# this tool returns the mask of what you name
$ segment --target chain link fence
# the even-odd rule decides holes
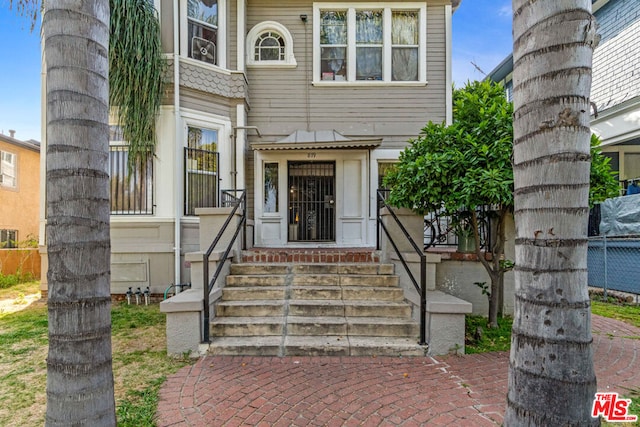
[[[589,286],[603,289],[605,293],[610,290],[640,295],[640,236],[609,237],[605,236],[591,236],[588,242],[588,282]]]

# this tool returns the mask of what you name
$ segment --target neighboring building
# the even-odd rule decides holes
[[[601,39],[594,52],[593,59],[591,98],[597,109],[597,114],[592,114],[591,130],[601,138],[604,153],[612,158],[611,164],[613,170],[618,170],[621,183],[625,189],[630,180],[640,179],[640,2],[636,0],[593,0],[593,12],[596,18]],[[488,75],[491,80],[504,82],[510,100],[513,88],[511,74],[513,70],[513,58],[511,54]]]
[[[271,247],[375,247],[375,193],[384,164],[395,162],[404,146],[428,121],[451,122],[451,15],[461,0],[440,0],[369,2],[272,2],[253,0],[156,0],[162,28],[162,44],[169,63],[167,95],[158,120],[159,139],[155,158],[130,174],[126,166],[127,148],[115,122],[111,133],[111,181],[112,293],[124,293],[129,286],[150,286],[153,293],[162,292],[172,283],[189,281],[189,270],[183,254],[199,250],[199,221],[194,208],[220,206],[221,189],[246,189],[254,246]]]
[[[40,143],[34,140],[24,141],[15,138],[15,131],[10,130],[10,136],[0,133],[0,248],[16,248],[18,243],[32,238],[37,239],[39,231],[40,175]]]

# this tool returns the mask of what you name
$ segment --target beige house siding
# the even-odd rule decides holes
[[[411,86],[390,85],[329,87],[325,86],[307,86],[312,78],[311,72],[313,44],[312,27],[312,8],[308,6],[293,7],[295,3],[287,2],[267,7],[250,3],[248,7],[247,32],[257,23],[269,20],[280,22],[290,31],[294,41],[294,53],[298,67],[291,69],[271,69],[249,68],[247,74],[251,104],[249,122],[258,127],[264,136],[260,142],[276,141],[299,129],[306,129],[307,111],[309,107],[310,128],[315,130],[334,129],[349,137],[383,137],[383,148],[402,147],[409,137],[415,137],[428,120],[439,122],[445,120],[445,6],[428,6],[427,11],[427,84]],[[309,20],[306,25],[299,18],[300,13],[306,13]],[[305,49],[305,25],[307,33],[307,45]],[[257,141],[256,137],[250,136],[252,142]],[[309,99],[307,103],[307,88]]]

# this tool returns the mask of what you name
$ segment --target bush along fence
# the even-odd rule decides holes
[[[608,290],[625,292],[640,295],[640,253],[640,236],[611,237],[603,236],[589,237],[588,252],[588,280],[589,286],[602,288],[606,294]]]

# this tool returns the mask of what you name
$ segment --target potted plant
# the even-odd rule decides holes
[[[463,253],[474,253],[476,245],[475,236],[472,221],[471,212],[467,211],[462,211],[453,217],[454,224],[454,232],[457,237],[458,241],[457,251]]]

